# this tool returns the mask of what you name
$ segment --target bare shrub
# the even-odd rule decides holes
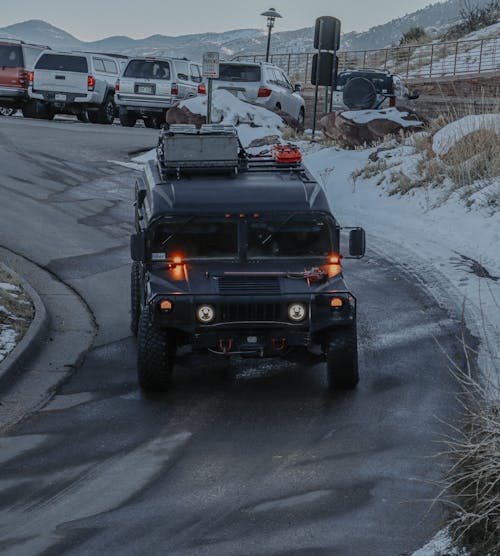
[[[401,38],[399,43],[401,46],[410,45],[416,45],[421,44],[426,42],[430,42],[430,38],[423,27],[419,26],[414,26],[404,33]]]
[[[470,33],[494,24],[500,19],[500,0],[492,0],[487,4],[483,6],[476,4],[472,4],[470,0],[465,0],[460,11],[461,21],[449,28],[444,37],[447,40],[452,40],[460,38]]]

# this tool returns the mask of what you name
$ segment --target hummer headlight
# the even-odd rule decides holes
[[[296,322],[300,322],[304,320],[307,315],[307,311],[305,303],[296,303],[291,303],[288,307],[288,316],[291,321]]]
[[[204,304],[205,305],[200,305],[197,309],[196,315],[199,322],[203,324],[209,324],[215,320],[215,310],[212,305]]]

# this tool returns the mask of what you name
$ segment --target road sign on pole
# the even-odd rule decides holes
[[[217,79],[219,76],[219,52],[207,52],[203,54],[202,75],[207,78],[213,79]]]
[[[211,124],[212,102],[213,90],[212,83],[212,79],[217,79],[219,76],[219,52],[207,52],[203,54],[202,73],[203,77],[207,78],[208,82],[207,91],[207,123]]]

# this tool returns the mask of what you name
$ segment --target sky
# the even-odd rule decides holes
[[[315,18],[326,14],[337,17],[343,22],[343,32],[365,30],[374,25],[381,24],[395,18],[417,10],[433,2],[429,0],[312,0],[254,0],[250,2],[234,0],[70,0],[23,0],[19,2],[0,0],[0,27],[31,19],[42,19],[72,34],[81,40],[90,41],[113,35],[125,35],[135,38],[143,38],[154,34],[177,35],[205,32],[219,32],[227,30],[245,28],[265,28],[265,18],[259,14],[273,6],[284,18],[276,22],[276,31],[297,29],[314,25]]]

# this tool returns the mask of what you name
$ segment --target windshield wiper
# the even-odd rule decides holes
[[[172,232],[160,245],[164,246],[176,235],[181,231],[190,223],[194,220],[195,216],[191,216]]]
[[[261,243],[261,245],[264,245],[270,241],[274,235],[280,231],[291,219],[295,217],[297,213],[292,213],[283,221],[281,223],[277,228],[277,229],[270,233]]]

